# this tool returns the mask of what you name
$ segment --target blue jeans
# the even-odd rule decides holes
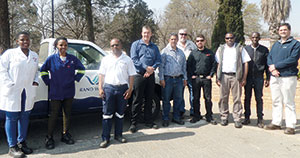
[[[192,85],[192,81],[188,79],[187,81],[187,85],[189,93],[190,110],[190,114],[194,114],[193,101],[193,97],[194,99],[193,94]],[[180,112],[185,112],[185,108],[184,93],[184,88],[183,86],[182,96],[183,100],[182,98],[182,103],[180,105]]]
[[[177,78],[173,78],[165,76],[165,88],[162,88],[163,106],[163,120],[169,120],[169,114],[171,105],[170,102],[172,95],[173,97],[173,119],[176,120],[180,120],[180,106],[183,100],[182,94],[183,88],[183,81],[182,77]]]
[[[103,100],[103,113],[102,126],[103,130],[102,137],[103,140],[110,140],[110,133],[112,126],[112,120],[114,114],[115,116],[115,137],[118,136],[122,136],[123,126],[123,121],[125,109],[127,102],[127,100],[125,100],[123,95],[128,88],[127,84],[121,86],[117,86],[106,84],[105,83],[103,89],[105,94],[105,98]]]
[[[258,119],[263,119],[263,98],[262,100],[263,93],[264,79],[259,77],[255,78],[254,77],[252,78],[247,78],[247,82],[244,88],[245,88],[245,95],[244,106],[245,112],[244,112],[246,120],[247,119],[249,119],[251,114],[251,108],[250,110],[251,105],[252,89],[254,89],[255,99],[256,100],[257,114]]]
[[[29,118],[31,111],[25,111],[25,107],[26,95],[25,89],[24,89],[21,96],[21,112],[7,112],[6,110],[6,114],[5,131],[6,131],[7,139],[9,147],[13,147],[14,146],[19,142],[19,143],[25,141],[27,136],[27,131],[29,122]],[[17,139],[17,135],[18,133],[18,137]]]

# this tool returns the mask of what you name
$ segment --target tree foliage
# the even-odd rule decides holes
[[[10,27],[8,18],[9,14],[8,8],[8,4],[7,0],[0,0],[0,32],[0,46],[4,49],[6,49],[10,47],[10,34],[9,27]]]
[[[215,23],[217,15],[218,4],[213,0],[171,0],[169,4],[168,4],[164,13],[160,18],[159,24],[160,22],[160,28],[159,32],[160,38],[160,46],[163,47],[168,43],[168,35],[173,32],[177,33],[179,29],[184,28],[188,29],[190,39],[195,39],[196,35],[201,33],[205,35],[210,44],[210,38],[212,34],[212,29]]]
[[[249,3],[245,0],[243,0],[243,5],[242,9],[243,13],[244,27],[244,31],[245,35],[250,36],[254,32],[258,32],[262,33],[263,31],[262,26],[260,23],[260,22],[262,19],[262,15],[260,11],[260,8],[256,5],[258,4],[253,3]]]
[[[153,18],[153,14],[152,10],[149,9],[146,3],[142,0],[130,0],[132,1],[128,1],[128,7],[121,9],[114,17],[111,23],[107,24],[105,27],[105,37],[106,37],[103,42],[109,44],[109,41],[113,38],[118,38],[122,41],[124,50],[128,53],[129,53],[132,42],[141,38],[141,34],[142,28],[145,24],[151,27],[153,36],[151,40],[154,42],[158,41],[157,40],[156,32],[158,28],[158,27]]]
[[[212,49],[215,51],[221,43],[224,43],[224,37],[227,32],[231,32],[235,34],[236,42],[244,43],[245,39],[244,38],[244,25],[242,13],[242,0],[219,0],[220,6],[218,10],[218,19],[216,24],[215,25],[212,37]]]
[[[269,32],[272,39],[275,40],[279,38],[277,31],[280,23],[286,21],[289,16],[290,11],[291,9],[291,5],[290,0],[261,0],[261,7],[264,19],[268,24],[269,26]]]

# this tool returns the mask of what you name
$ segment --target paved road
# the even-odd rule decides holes
[[[144,128],[141,124],[143,129],[134,134],[128,133],[129,123],[128,119],[125,121],[124,136],[127,137],[129,142],[125,144],[121,144],[113,140],[108,148],[99,150],[98,146],[100,142],[101,126],[101,122],[98,114],[91,114],[93,115],[77,116],[72,118],[72,127],[71,131],[77,143],[73,145],[67,145],[59,141],[60,137],[59,132],[61,128],[57,129],[55,137],[57,147],[53,150],[46,150],[44,147],[44,138],[46,134],[47,122],[44,120],[32,121],[30,125],[30,129],[28,137],[28,145],[34,149],[34,154],[27,156],[33,158],[96,158],[100,157],[113,158],[119,157],[132,158],[169,158],[195,157],[216,158],[218,157],[231,158],[295,158],[300,157],[300,128],[298,124],[297,128],[296,135],[290,136],[283,134],[283,130],[277,131],[269,131],[255,127],[256,121],[255,116],[252,120],[251,126],[245,126],[241,129],[234,128],[232,117],[228,126],[224,127],[220,125],[214,125],[208,124],[203,120],[195,124],[190,124],[187,116],[186,120],[186,124],[183,126],[172,124],[167,128],[161,128],[156,130]],[[0,136],[0,157],[8,157],[7,152],[7,146],[3,129],[1,129]],[[265,110],[265,119],[268,124],[272,115],[270,110]],[[156,122],[161,126],[161,122],[159,118]],[[217,112],[218,110],[215,106],[214,111]]]

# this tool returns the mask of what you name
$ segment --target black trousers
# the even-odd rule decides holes
[[[205,116],[207,120],[212,118],[212,103],[211,99],[212,83],[211,79],[209,79],[197,77],[198,78],[192,79],[193,101],[194,111],[194,117],[198,119],[202,118],[201,117],[200,107],[201,87],[203,90],[205,102],[205,106],[206,112]]]
[[[50,109],[51,107],[50,116],[48,122],[48,135],[51,136],[53,135],[53,132],[55,128],[57,121],[58,116],[60,112],[61,109],[63,113],[63,132],[64,134],[67,133],[70,127],[70,119],[71,115],[73,98],[67,98],[69,99],[59,100],[51,100],[50,103]]]
[[[263,91],[264,79],[262,78],[247,78],[247,82],[244,88],[245,88],[245,98],[244,102],[245,116],[246,119],[250,119],[249,118],[251,114],[251,108],[250,110],[251,105],[252,89],[254,89],[255,99],[256,100],[257,116],[258,119],[263,119],[263,101],[262,97],[263,95]]]
[[[154,94],[155,87],[155,83],[154,72],[153,74],[148,77],[149,78],[144,78],[143,75],[139,74],[134,77],[133,95],[132,114],[131,120],[131,124],[136,125],[141,112],[142,105],[144,104],[144,120],[146,124],[147,124],[153,123],[152,112],[152,101]]]

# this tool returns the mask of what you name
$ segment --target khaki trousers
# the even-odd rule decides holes
[[[285,106],[285,119],[286,127],[293,128],[295,128],[297,120],[296,117],[295,102],[295,98],[297,82],[297,78],[296,76],[284,77],[275,77],[271,76],[270,83],[271,92],[272,96],[272,124],[277,125],[282,125],[283,113],[283,106]]]
[[[221,80],[220,83],[221,83],[220,88],[220,96],[219,105],[220,115],[222,120],[228,120],[229,110],[229,103],[228,105],[230,91],[231,91],[233,99],[233,113],[232,111],[234,121],[240,121],[241,119],[242,113],[243,111],[241,101],[242,88],[238,80],[237,80],[235,75],[222,74]]]

